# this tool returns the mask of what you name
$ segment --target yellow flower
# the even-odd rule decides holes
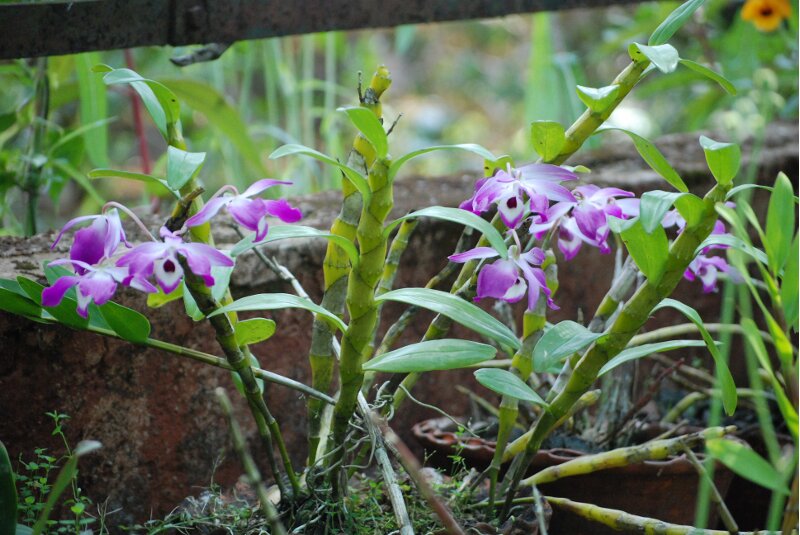
[[[741,15],[743,20],[751,21],[759,31],[766,32],[770,32],[776,30],[784,18],[788,18],[791,14],[791,8],[788,0],[747,0],[742,10]]]

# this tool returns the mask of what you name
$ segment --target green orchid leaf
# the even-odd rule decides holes
[[[695,254],[699,254],[705,248],[712,245],[721,245],[733,248],[743,252],[766,266],[768,261],[766,254],[762,251],[753,246],[746,243],[738,237],[730,234],[712,234],[698,246]]]
[[[766,225],[766,239],[762,242],[769,261],[768,265],[773,274],[778,274],[782,271],[791,251],[795,228],[795,206],[793,201],[794,193],[791,181],[782,171],[777,178],[769,201]]]
[[[0,288],[0,310],[23,316],[36,318],[40,317],[43,308],[27,298],[22,296],[15,292],[4,288]]]
[[[359,256],[355,245],[348,239],[338,235],[316,229],[311,227],[299,225],[276,225],[270,227],[269,231],[265,239],[258,243],[254,243],[255,234],[248,235],[236,244],[230,251],[231,256],[236,257],[247,251],[264,244],[283,239],[302,238],[324,238],[336,244],[346,252],[350,260],[353,265],[357,264]]]
[[[604,335],[600,333],[593,333],[583,326],[573,321],[563,321],[547,329],[534,348],[533,353],[533,368],[538,373],[548,373],[558,369],[565,358],[584,349]]]
[[[655,46],[662,45],[668,42],[671,37],[689,20],[694,12],[703,4],[705,0],[689,0],[683,3],[670,14],[656,29],[648,40],[648,45]]]
[[[721,389],[723,406],[727,415],[732,415],[736,408],[738,397],[735,382],[726,362],[722,356],[716,343],[711,336],[699,314],[695,309],[685,304],[670,298],[662,300],[653,310],[653,313],[663,308],[672,308],[679,311],[696,326],[714,360],[716,368],[716,373]]]
[[[385,130],[373,111],[367,108],[358,106],[337,108],[337,111],[341,111],[345,112],[350,120],[371,144],[375,150],[378,159],[383,159],[387,157],[388,151],[388,139]]]
[[[506,370],[495,368],[485,368],[474,371],[474,375],[476,379],[480,384],[493,391],[504,396],[508,396],[542,406],[546,405],[545,401],[532,389],[516,375]]]
[[[389,168],[388,175],[389,181],[393,180],[400,168],[408,161],[419,156],[435,151],[448,150],[462,150],[474,153],[480,156],[486,160],[494,161],[497,159],[490,151],[479,145],[475,144],[457,144],[453,145],[445,145],[429,147],[411,152],[400,157],[393,161]]]
[[[114,302],[110,301],[98,307],[102,316],[112,330],[118,334],[122,339],[137,343],[144,343],[148,338],[151,331],[151,325],[146,317],[140,313],[134,310]]]
[[[702,347],[706,345],[705,341],[697,340],[672,340],[668,341],[641,345],[627,348],[610,360],[602,367],[598,373],[598,377],[603,375],[623,364],[631,361],[657,353],[690,347]]]
[[[700,143],[705,153],[707,164],[717,182],[722,185],[730,184],[738,172],[740,166],[741,156],[741,152],[739,146],[733,143],[725,143],[715,141],[705,136],[700,136]]]
[[[386,226],[384,233],[387,236],[401,223],[406,220],[422,217],[429,217],[453,222],[474,228],[480,232],[488,241],[491,247],[497,251],[502,258],[506,259],[508,256],[508,249],[502,236],[492,225],[482,218],[468,211],[457,208],[434,206],[415,211],[393,221]]]
[[[489,339],[493,340],[505,347],[515,350],[519,349],[520,343],[518,339],[510,329],[498,320],[472,303],[447,292],[424,288],[402,288],[385,293],[375,298],[375,302],[390,301],[397,301],[427,309],[443,315]]]
[[[657,68],[664,73],[669,73],[674,72],[677,67],[680,58],[676,49],[672,46],[668,44],[664,44],[655,46],[649,46],[636,43],[631,43],[628,48],[629,55],[635,61],[642,61],[646,58]]]
[[[278,310],[288,308],[298,308],[307,310],[316,314],[334,326],[342,331],[346,331],[347,325],[338,317],[324,308],[307,299],[295,295],[280,293],[272,294],[258,294],[245,297],[237,300],[225,306],[221,307],[208,316],[211,317],[224,313],[231,312],[273,310]]]
[[[558,156],[566,141],[564,126],[555,121],[535,120],[531,125],[531,136],[534,149],[545,163]]]
[[[693,61],[686,59],[680,59],[679,63],[693,71],[698,73],[716,82],[730,95],[736,95],[737,93],[736,89],[732,83],[726,78],[712,69]]]
[[[618,85],[613,85],[600,88],[591,88],[578,85],[576,88],[576,92],[580,100],[593,112],[601,112],[607,109],[614,102],[618,95],[620,89]]]
[[[440,370],[449,370],[462,368],[492,359],[496,353],[496,349],[489,345],[470,341],[455,339],[442,339],[418,342],[378,356],[362,365],[364,370],[397,373],[417,373]]]
[[[609,228],[620,235],[629,253],[642,273],[653,283],[657,283],[663,275],[669,253],[669,241],[663,227],[658,225],[648,234],[638,217],[618,224],[617,218],[609,217]]]
[[[157,292],[148,294],[147,297],[147,306],[151,308],[158,308],[170,302],[183,298],[183,285],[179,285],[173,291],[166,295],[161,288],[157,286]]]
[[[153,176],[141,173],[102,168],[90,171],[87,175],[90,179],[111,178],[119,178],[139,181],[151,184],[155,184],[164,188],[177,198],[180,198],[180,194],[175,190],[172,189],[166,181]]]
[[[614,130],[618,130],[627,134],[631,139],[640,155],[649,166],[680,192],[688,192],[688,188],[682,179],[652,142],[637,134],[629,130],[614,127],[598,129],[596,133]]]
[[[333,158],[311,148],[302,145],[294,144],[287,144],[275,150],[268,158],[275,159],[291,155],[301,155],[308,156],[340,169],[347,179],[349,179],[365,200],[371,197],[371,191],[367,180],[362,174],[346,165]]]
[[[639,218],[645,230],[648,234],[652,233],[655,228],[661,225],[664,217],[675,202],[682,196],[688,194],[682,193],[670,192],[656,190],[645,192],[641,197]]]
[[[783,476],[771,465],[748,446],[741,443],[726,439],[711,439],[706,442],[706,449],[709,455],[729,468],[738,475],[772,491],[785,495],[789,494]]]
[[[106,85],[129,84],[138,94],[165,140],[169,140],[169,126],[175,127],[180,122],[180,106],[174,93],[161,83],[141,77],[138,73],[126,68],[97,72],[106,72],[103,79]]]
[[[169,145],[167,156],[167,183],[170,189],[178,192],[184,185],[197,176],[205,161],[206,153],[194,153],[185,151]]]
[[[251,318],[253,319],[239,320],[235,325],[235,335],[238,346],[255,344],[268,339],[276,332],[276,325],[274,321],[264,318]]]
[[[77,313],[77,301],[71,298],[65,296],[57,306],[53,307],[44,307],[44,309],[58,321],[63,324],[76,329],[82,330],[86,328],[89,322],[88,318],[84,318]],[[20,276],[16,278],[20,286],[37,305],[41,306],[42,302],[42,293],[44,286],[32,280]],[[75,275],[71,272],[70,275]]]

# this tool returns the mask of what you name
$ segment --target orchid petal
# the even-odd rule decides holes
[[[167,256],[167,257],[156,261],[151,268],[159,285],[166,294],[168,294],[175,290],[180,283],[184,273],[182,268],[174,256]]]
[[[65,294],[69,289],[78,284],[80,277],[76,276],[66,276],[58,278],[52,286],[43,289],[41,297],[42,297],[42,305],[46,307],[53,307],[60,304]]]
[[[486,297],[503,298],[518,278],[518,270],[516,265],[513,261],[507,260],[498,260],[492,264],[486,265],[479,273],[477,285],[477,294],[478,300]]]
[[[264,191],[269,188],[279,185],[292,185],[292,182],[272,179],[261,179],[250,185],[239,197],[246,198],[254,196]]]
[[[264,200],[263,202],[268,214],[278,218],[287,223],[294,223],[302,219],[302,213],[298,208],[294,207],[285,199],[280,199],[276,200]]]
[[[451,255],[447,258],[452,262],[459,263],[469,262],[467,261],[496,257],[500,254],[494,249],[490,247],[477,247],[461,253]]]
[[[209,200],[198,212],[186,220],[185,226],[189,227],[193,227],[201,225],[205,223],[215,216],[219,211],[223,207],[231,202],[234,198],[227,196],[219,196]]]

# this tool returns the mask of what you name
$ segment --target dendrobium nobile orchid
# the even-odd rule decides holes
[[[45,307],[57,306],[72,287],[76,289],[79,314],[87,318],[90,302],[101,305],[109,301],[120,283],[147,293],[153,293],[159,290],[150,282],[151,276],[164,293],[170,293],[179,286],[185,274],[181,261],[209,287],[213,286],[215,281],[211,271],[214,266],[231,267],[235,264],[230,256],[205,243],[195,243],[184,241],[183,237],[188,227],[206,223],[224,207],[239,224],[256,233],[256,241],[262,240],[266,235],[268,228],[267,216],[275,216],[286,222],[297,222],[302,216],[300,210],[292,206],[285,199],[271,200],[249,198],[275,185],[288,185],[292,182],[265,179],[252,184],[242,195],[224,196],[225,187],[194,216],[188,219],[184,228],[174,232],[163,226],[159,232],[161,241],[156,240],[130,210],[116,203],[109,203],[101,215],[83,216],[70,220],[56,238],[53,247],[60,241],[66,231],[83,222],[92,221],[88,227],[78,230],[74,235],[68,259],[56,260],[50,264],[70,266],[76,274],[61,277],[51,287],[43,289],[42,302]],[[131,246],[126,239],[117,208],[126,212],[153,239],[136,246],[119,257],[117,253],[120,243]]]

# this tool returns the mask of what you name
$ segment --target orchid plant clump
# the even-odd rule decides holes
[[[489,479],[489,497],[478,505],[503,522],[512,512],[519,489],[536,483],[522,477],[543,440],[581,404],[598,378],[637,358],[674,348],[705,346],[714,359],[722,403],[729,414],[736,410],[737,390],[724,359],[696,311],[669,297],[682,278],[701,281],[704,292],[715,292],[721,275],[738,282],[744,278],[720,253],[743,245],[716,217],[726,206],[739,165],[739,147],[702,137],[700,141],[716,185],[703,198],[695,196],[652,143],[627,130],[641,156],[677,191],[648,191],[638,198],[626,190],[583,183],[578,177],[589,169],[564,165],[640,80],[657,70],[668,75],[684,64],[727,87],[730,83],[706,67],[681,58],[667,41],[702,2],[689,0],[658,27],[647,45],[631,44],[630,63],[608,87],[576,89],[587,110],[569,129],[548,120],[532,124],[532,142],[540,161],[523,166],[473,144],[430,147],[392,159],[380,99],[392,83],[387,69],[380,67],[354,107],[341,108],[359,132],[346,163],[307,147],[287,144],[270,157],[308,156],[338,168],[342,175],[342,210],[328,232],[297,224],[303,214],[287,200],[260,197],[268,188],[291,185],[287,180],[261,179],[241,193],[227,185],[203,203],[198,178],[206,154],[189,152],[182,137],[177,99],[166,87],[126,69],[97,68],[107,84],[129,84],[141,96],[168,145],[166,177],[137,176],[169,191],[178,202],[156,238],[125,206],[109,202],[101,215],[75,218],[58,235],[88,222],[74,233],[68,257],[50,263],[45,270],[52,285],[45,289],[32,280],[2,281],[3,308],[41,321],[55,322],[173,352],[230,369],[254,417],[281,500],[279,512],[268,499],[260,503],[274,533],[281,533],[321,496],[327,505],[346,496],[352,461],[375,453],[401,534],[414,532],[385,444],[398,445],[387,423],[423,372],[478,366],[476,381],[501,396],[497,445],[492,464],[480,480]],[[488,173],[475,184],[474,194],[458,208],[431,206],[390,221],[393,182],[406,161],[436,150],[462,150],[482,157]],[[259,294],[233,300],[226,286],[238,257],[271,241],[298,237],[328,239],[324,268],[325,294],[317,304],[285,269],[262,255],[267,266],[293,282],[294,294]],[[449,255],[450,268],[461,267],[449,292],[433,288],[443,277],[434,277],[428,287],[392,289],[400,257],[418,218],[431,217],[458,223],[481,234],[476,246]],[[550,326],[546,313],[558,307],[557,260],[577,261],[584,246],[610,254],[615,243],[620,261],[613,284],[587,326],[569,320]],[[315,314],[309,352],[310,386],[262,369],[249,347],[272,336],[276,326],[270,319],[238,320],[237,312],[300,308]],[[159,304],[182,297],[190,316],[210,321],[225,359],[150,339],[150,323],[142,314],[110,301],[120,284],[157,296]],[[304,469],[295,468],[261,383],[264,379],[308,394],[308,459]],[[421,342],[391,349],[407,320],[401,321],[377,344],[377,329],[386,300],[432,310],[436,315]],[[687,316],[703,339],[640,344],[633,338],[656,309],[672,307]],[[450,533],[461,533],[459,524],[419,475],[415,463],[400,451],[399,460]],[[223,208],[247,235],[229,251],[217,248],[208,229]],[[485,299],[524,304],[522,335],[473,303]],[[527,404],[537,416],[527,434],[511,444],[510,432],[517,423],[520,404]],[[453,321],[470,328],[493,345],[446,337]],[[663,458],[688,444],[675,438],[668,445],[639,450],[640,458]],[[134,245],[126,237],[119,214],[128,215],[150,240]],[[375,372],[393,373],[374,399],[368,399]],[[726,429],[712,428],[690,442],[721,437]],[[569,505],[594,511],[601,522],[611,513],[583,504]],[[128,177],[129,173],[99,170],[93,176]],[[513,461],[503,480],[499,477],[502,462]],[[252,481],[261,481],[251,463],[246,463]],[[625,518],[645,530],[649,520]],[[270,217],[287,224],[269,226]],[[511,360],[491,360],[505,353]]]

